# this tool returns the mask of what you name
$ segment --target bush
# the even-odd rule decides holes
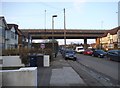
[[[19,55],[19,50],[17,49],[5,49],[7,50],[3,50],[2,53],[3,56],[15,55]]]
[[[20,51],[20,56],[22,63],[26,65],[27,64],[29,64],[29,58],[28,57],[30,49],[26,48],[21,48]]]
[[[52,49],[50,48],[46,48],[42,50],[41,48],[37,49],[38,48],[30,48],[32,49],[26,48],[21,48],[19,49],[11,49],[3,50],[2,53],[3,56],[18,55],[20,55],[21,62],[26,65],[29,64],[29,57],[27,57],[31,54],[35,54],[34,53],[38,54],[41,53],[46,55],[50,55],[50,61],[51,61],[53,57],[52,54]]]

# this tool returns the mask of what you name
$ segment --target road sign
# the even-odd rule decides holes
[[[45,48],[45,44],[41,44],[40,46],[43,50]]]

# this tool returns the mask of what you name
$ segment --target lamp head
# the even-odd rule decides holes
[[[52,17],[57,17],[57,15],[53,15]]]

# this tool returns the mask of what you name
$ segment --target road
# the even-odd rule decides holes
[[[106,58],[99,58],[85,55],[81,54],[77,54],[78,60],[79,62],[85,65],[90,68],[95,69],[97,71],[109,76],[117,80],[118,80],[118,68],[120,65],[120,63],[113,61],[106,60]]]
[[[76,54],[77,58],[77,61],[76,62],[72,61],[68,61],[69,65],[70,63],[71,65],[74,69],[75,70],[79,73],[80,73],[80,76],[83,76],[84,79],[85,75],[85,74],[88,75],[92,75],[90,76],[96,79],[94,82],[96,82],[96,80],[98,80],[100,83],[97,83],[95,84],[97,85],[101,84],[109,86],[107,85],[118,85],[118,80],[120,81],[118,78],[119,78],[118,75],[119,77],[118,73],[119,75],[119,68],[120,64],[119,62],[111,61],[110,61],[105,58],[101,58],[89,56],[81,54]],[[84,72],[82,75],[81,72],[83,71],[79,72],[80,69],[78,68],[82,68],[84,71]],[[89,79],[87,80],[91,81]],[[88,79],[89,78],[91,77],[88,77]],[[89,74],[87,74],[85,73],[87,73]],[[86,77],[85,79],[87,79]]]

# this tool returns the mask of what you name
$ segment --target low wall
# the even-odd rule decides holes
[[[18,66],[16,67],[23,66],[25,65],[21,63],[21,58],[20,60],[19,56],[2,56],[3,62],[2,66],[5,67],[14,67]]]
[[[37,86],[37,67],[28,67],[26,68],[21,68],[18,70],[0,70],[0,75],[2,72],[2,86]]]

